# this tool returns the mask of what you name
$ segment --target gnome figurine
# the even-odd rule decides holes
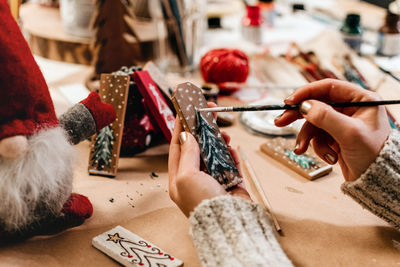
[[[35,235],[52,234],[81,224],[92,215],[93,208],[88,198],[82,195],[72,193],[73,163],[75,155],[73,145],[90,136],[115,120],[116,116],[115,111],[111,105],[102,103],[97,93],[93,92],[84,100],[73,107],[57,120],[49,92],[43,76],[31,53],[27,44],[11,14],[6,0],[0,0],[0,146],[0,242],[27,238]]]

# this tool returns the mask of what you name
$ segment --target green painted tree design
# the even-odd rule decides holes
[[[206,119],[199,113],[201,112],[196,112],[197,122],[197,128],[196,130],[199,137],[198,142],[201,147],[202,154],[208,171],[210,175],[216,179],[222,184],[227,184],[229,180],[226,174],[227,171],[231,173],[237,173],[238,170],[230,154],[226,153],[227,148],[223,142],[218,138],[217,134],[220,134],[212,125],[208,123]]]
[[[102,170],[106,167],[110,168],[111,159],[112,157],[113,141],[115,138],[111,126],[108,126],[103,128],[103,129],[99,131],[95,139],[94,150],[94,154],[92,158],[92,166],[97,168],[98,170]]]
[[[307,155],[296,155],[294,152],[294,151],[287,149],[284,150],[286,156],[292,161],[299,164],[303,169],[311,169],[311,167],[313,167],[317,165],[317,163],[314,158],[306,156]]]

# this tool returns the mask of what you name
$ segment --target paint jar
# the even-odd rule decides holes
[[[362,27],[360,26],[360,22],[361,18],[359,14],[348,14],[345,20],[343,25],[340,30],[342,35],[343,41],[349,45],[349,47],[356,51],[358,53],[360,53],[362,41],[362,37],[363,31]]]
[[[261,13],[264,21],[266,25],[271,27],[274,26],[275,19],[276,17],[276,13],[275,6],[273,0],[260,0],[259,3],[259,5],[261,9]]]
[[[166,72],[172,72],[181,74],[191,72],[196,70],[200,57],[199,50],[203,41],[203,36],[206,26],[206,18],[205,14],[206,0],[187,1],[173,0],[148,0],[149,10],[157,32],[158,40],[154,48],[154,52],[155,56],[154,60],[160,69]]]
[[[242,23],[242,38],[251,42],[259,45],[262,44],[263,36],[263,28],[262,30],[263,19],[261,15],[261,11],[260,6],[254,6],[250,5],[246,7],[246,16],[243,18]]]
[[[378,37],[377,54],[385,56],[397,56],[400,52],[400,23],[399,25],[400,16],[397,14],[391,13],[388,9],[385,20],[385,24],[379,29],[378,33]]]

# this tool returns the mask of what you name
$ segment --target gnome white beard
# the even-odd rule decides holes
[[[20,158],[9,160],[0,158],[0,225],[7,231],[20,229],[29,224],[43,217],[54,214],[58,214],[61,210],[63,205],[70,196],[72,189],[72,165],[75,154],[72,146],[68,141],[66,133],[60,126],[56,128],[45,129],[29,137],[28,142],[28,150],[26,154]]]

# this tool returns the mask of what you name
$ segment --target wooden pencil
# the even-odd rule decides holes
[[[270,213],[271,216],[275,227],[277,232],[281,234],[282,230],[274,213],[271,206],[269,201],[258,179],[254,170],[246,156],[243,151],[239,146],[238,149],[245,167],[249,173],[249,177],[255,186],[261,198],[264,205]]]

